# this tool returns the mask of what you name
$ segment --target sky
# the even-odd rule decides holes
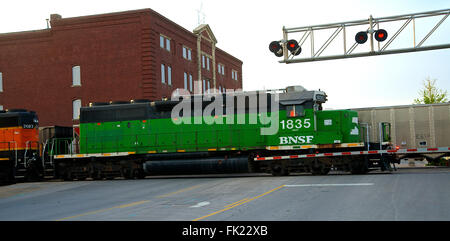
[[[132,0],[88,1],[84,0],[72,1],[56,1],[50,0],[30,1],[16,0],[4,2],[0,10],[0,33],[42,29],[46,28],[46,21],[52,13],[58,13],[64,18],[147,8],[151,8],[185,28],[192,31],[199,24],[199,20],[209,24],[218,41],[217,46],[243,61],[243,91],[266,89],[280,89],[293,85],[300,85],[309,90],[324,90],[328,96],[328,102],[323,106],[328,109],[340,109],[413,104],[414,99],[419,97],[418,91],[422,88],[425,78],[436,79],[437,87],[450,93],[450,49],[437,50],[421,52],[314,62],[291,64],[278,63],[279,59],[269,51],[268,46],[271,41],[283,39],[282,28],[298,27],[348,21],[366,19],[371,15],[375,18],[445,9],[450,9],[450,0],[425,1],[421,0],[317,0],[313,1],[219,0],[148,0],[144,1]],[[449,17],[423,45],[450,44],[450,18]],[[421,39],[442,17],[416,21],[417,42]],[[411,24],[390,47],[409,47],[413,45]],[[392,24],[384,26],[390,36],[398,29],[399,25]],[[337,43],[330,45],[327,51],[340,51],[343,47]],[[308,55],[307,45],[299,57]],[[365,46],[361,46],[357,51],[363,51]],[[346,38],[353,40],[349,33]],[[292,36],[298,40],[301,37]],[[320,40],[319,33],[316,38]],[[198,14],[200,9],[203,14]]]

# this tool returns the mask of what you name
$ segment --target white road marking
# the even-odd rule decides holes
[[[287,185],[283,185],[286,187],[326,187],[343,186],[371,186],[375,184],[373,183],[349,183],[345,184],[305,184]]]
[[[210,202],[204,201],[206,202],[201,202],[196,204],[196,205],[191,206],[191,208],[196,208],[206,206],[210,204]]]

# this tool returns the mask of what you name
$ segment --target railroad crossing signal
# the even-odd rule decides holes
[[[424,46],[425,41],[437,30],[450,14],[450,9],[433,11],[379,18],[368,17],[369,19],[311,26],[288,28],[283,27],[283,39],[270,43],[269,49],[278,57],[284,57],[279,63],[295,63],[359,57],[403,53],[432,50],[450,48],[450,40],[446,40],[447,43],[435,45]],[[430,18],[433,17],[442,17],[434,27],[426,26],[422,28],[430,28],[425,36],[420,42],[416,42],[416,19]],[[404,47],[388,48],[412,21],[412,46]],[[337,40],[339,35],[343,36],[341,41],[343,46],[343,53],[336,55],[327,55],[323,54],[328,47]],[[359,31],[355,36],[355,43],[349,48],[347,36],[347,32],[356,26],[363,26],[368,25],[367,30]],[[322,31],[320,30],[335,30],[317,51],[315,48],[317,42],[321,40],[315,40],[315,34],[319,35]],[[396,31],[392,31],[392,36],[388,36],[388,30],[380,28],[381,24],[385,24],[402,21],[403,25]],[[353,52],[357,47],[369,41],[370,50],[367,52]],[[311,55],[308,57],[301,57],[302,50],[307,50],[311,48]],[[298,33],[302,34],[298,41],[291,36]],[[305,42],[309,39],[310,43],[304,47]],[[378,49],[374,46],[377,41]],[[308,54],[302,54],[304,56]]]
[[[374,36],[375,38],[378,42],[382,42],[386,40],[388,36],[387,31],[383,29],[379,29],[374,32]],[[355,41],[359,44],[364,44],[368,39],[368,33],[365,31],[360,31],[362,32],[358,32],[355,37]]]
[[[283,56],[283,52],[282,47],[280,41],[272,41],[269,46],[269,50],[274,53],[277,57],[281,57]]]
[[[296,40],[292,39],[293,40],[289,40],[286,45],[287,49],[291,52],[292,55],[296,56],[300,54],[301,52],[301,48]]]
[[[386,40],[388,36],[387,31],[383,29],[378,29],[380,30],[375,31],[375,38],[378,42],[382,42]]]
[[[361,31],[363,32],[358,32],[355,37],[355,41],[359,44],[364,44],[368,39],[368,37],[367,32]]]

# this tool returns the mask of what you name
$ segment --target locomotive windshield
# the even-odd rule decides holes
[[[38,120],[37,115],[33,112],[23,111],[25,112],[10,112],[0,113],[0,127],[17,127],[17,126],[21,127],[25,129],[30,129],[37,128],[38,126]]]

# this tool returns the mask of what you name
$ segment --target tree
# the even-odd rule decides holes
[[[420,96],[420,97],[414,100],[414,104],[426,104],[443,103],[448,101],[447,98],[448,93],[447,92],[440,89],[435,86],[436,80],[437,79],[430,79],[430,76],[423,81],[423,89],[422,89],[418,92]]]

